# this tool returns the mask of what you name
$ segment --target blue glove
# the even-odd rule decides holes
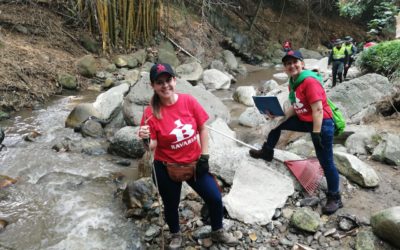
[[[198,160],[196,166],[196,178],[198,178],[205,174],[209,172],[209,164],[208,159],[209,161],[209,155],[202,154]]]

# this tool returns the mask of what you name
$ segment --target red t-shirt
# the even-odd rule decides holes
[[[150,106],[145,109],[141,124],[143,125],[145,120],[148,119],[147,125],[150,127],[150,138],[157,141],[157,145],[154,156],[155,160],[172,163],[187,163],[192,162],[198,159],[201,152],[201,148],[198,139],[198,128],[208,120],[209,116],[195,98],[187,94],[178,94],[178,100],[173,105],[167,106],[162,106],[161,111],[162,119],[158,119],[152,115],[152,110]]]
[[[327,99],[325,91],[321,84],[316,79],[311,77],[307,77],[295,90],[296,99],[296,103],[292,104],[297,115],[301,121],[311,122],[313,121],[312,114],[311,104],[317,101],[322,101],[323,109],[323,117],[324,119],[332,117],[332,112],[327,102]]]

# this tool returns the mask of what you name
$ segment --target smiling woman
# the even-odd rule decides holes
[[[267,139],[260,150],[251,149],[249,153],[253,158],[260,158],[269,161],[273,161],[274,149],[280,138],[282,130],[286,130],[293,131],[310,133],[317,157],[321,166],[323,167],[328,186],[327,198],[327,202],[323,209],[323,213],[327,214],[331,214],[343,206],[339,190],[339,175],[333,159],[333,146],[334,124],[332,118],[332,112],[327,102],[327,97],[321,83],[321,79],[319,75],[312,71],[304,70],[303,55],[298,51],[288,51],[282,59],[284,66],[284,71],[290,76],[289,83],[289,99],[292,105],[285,111],[286,120],[276,128],[272,129],[268,135]],[[271,116],[271,119],[275,118]]]
[[[150,84],[154,91],[149,107],[145,110],[139,132],[139,137],[146,139],[150,138],[150,150],[154,151],[153,173],[155,182],[164,203],[164,215],[172,236],[169,249],[180,249],[182,242],[182,236],[180,232],[178,209],[182,182],[185,181],[201,196],[209,208],[211,221],[212,232],[211,236],[213,241],[220,242],[231,246],[238,245],[238,241],[223,229],[223,208],[220,190],[213,176],[209,173],[208,156],[208,131],[206,125],[209,116],[195,98],[190,95],[175,92],[176,82],[175,74],[170,64],[155,64],[150,71]]]

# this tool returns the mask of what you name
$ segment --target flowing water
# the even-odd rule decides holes
[[[0,234],[0,249],[140,249],[144,248],[139,239],[142,234],[132,220],[124,217],[125,208],[120,198],[116,193],[118,189],[117,184],[113,182],[111,176],[117,172],[134,173],[135,169],[131,167],[121,167],[111,160],[116,157],[105,154],[98,156],[88,155],[78,152],[57,152],[51,148],[60,138],[68,138],[73,141],[81,139],[81,135],[64,126],[65,119],[76,104],[82,102],[93,102],[97,93],[83,92],[76,96],[58,96],[43,109],[19,112],[11,119],[0,123],[2,127],[6,129],[6,137],[3,143],[7,146],[0,154],[0,175],[4,175],[18,179],[16,184],[0,190],[0,219],[7,221],[8,225]],[[275,70],[271,69],[250,72],[247,77],[240,79],[233,87],[248,85],[260,86],[261,81],[270,79]],[[229,108],[233,117],[237,117],[246,107],[233,101],[232,96],[233,90],[215,92]],[[41,133],[34,142],[24,141],[23,136],[33,131]],[[238,126],[233,118],[233,126],[235,130],[241,130]]]
[[[97,156],[90,156],[82,153],[64,152],[57,152],[51,149],[57,139],[67,137],[73,140],[82,136],[68,128],[64,128],[64,122],[72,108],[78,102],[88,101],[80,97],[57,97],[46,108],[30,112],[26,111],[20,112],[13,118],[1,124],[6,130],[6,138],[3,143],[8,147],[0,153],[0,174],[19,179],[15,185],[0,190],[0,219],[6,220],[9,224],[4,231],[0,233],[0,249],[137,249],[141,247],[137,237],[138,233],[133,222],[124,217],[125,208],[120,199],[115,197],[117,186],[112,182],[110,177],[113,173],[123,171],[122,167],[112,163],[109,155]],[[33,130],[42,133],[33,143],[22,140],[23,135]],[[93,93],[83,93],[84,97],[94,100]]]

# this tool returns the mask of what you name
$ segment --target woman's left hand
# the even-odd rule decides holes
[[[314,147],[324,148],[323,144],[322,143],[322,137],[320,132],[312,132],[311,135],[312,140],[314,145],[316,146]]]

